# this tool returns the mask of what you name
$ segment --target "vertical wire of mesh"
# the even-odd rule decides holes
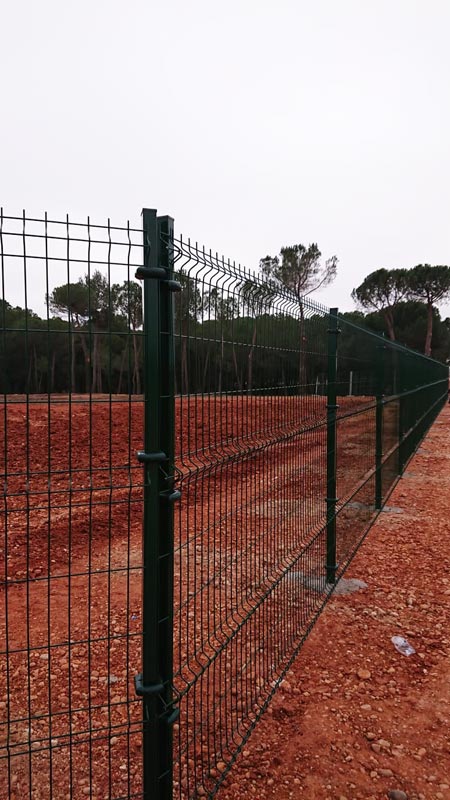
[[[0,799],[18,796],[29,798],[142,797],[141,746],[141,701],[135,696],[133,679],[141,660],[142,470],[134,455],[142,442],[142,313],[141,286],[131,278],[142,261],[142,231],[138,228],[86,222],[8,215],[0,213],[1,310],[0,314],[1,460],[2,486],[0,570]]]

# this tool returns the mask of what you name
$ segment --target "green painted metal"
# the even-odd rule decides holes
[[[164,687],[161,697],[163,706],[161,710],[159,724],[160,767],[159,796],[152,791],[147,797],[168,800],[172,799],[173,777],[173,725],[179,714],[179,708],[174,704],[173,681],[173,607],[174,577],[173,572],[174,550],[174,503],[180,499],[180,492],[174,487],[175,435],[174,347],[174,315],[173,294],[179,287],[173,280],[173,258],[172,243],[174,232],[174,221],[170,216],[158,217],[159,264],[166,272],[165,278],[159,281],[160,289],[160,444],[168,459],[159,469],[160,530],[159,567],[159,606],[160,610],[159,631],[161,645],[160,662],[161,675]]]
[[[157,790],[160,775],[161,747],[159,740],[159,717],[161,713],[161,701],[156,689],[162,685],[160,666],[161,642],[159,628],[159,605],[160,579],[159,570],[160,528],[159,461],[147,459],[143,461],[144,477],[143,543],[142,638],[143,736],[143,780],[144,796],[151,798],[150,792]],[[161,428],[160,399],[160,287],[157,279],[145,279],[143,287],[144,339],[144,362],[147,366],[144,373],[144,455],[160,452],[162,457],[160,439]],[[158,266],[158,231],[156,210],[143,209],[144,266]],[[138,454],[141,461],[143,456]]]
[[[387,340],[277,283],[273,285],[173,232],[173,220],[146,208],[140,228],[12,216],[0,212],[0,377],[2,429],[1,474],[4,496],[2,537],[5,604],[0,623],[6,634],[0,648],[5,695],[15,697],[0,714],[4,745],[0,744],[0,784],[12,796],[18,759],[28,767],[21,772],[21,797],[33,800],[37,784],[49,800],[72,796],[83,777],[90,794],[119,800],[141,797],[162,800],[214,797],[327,601],[334,582],[341,578],[402,471],[447,399],[448,366]],[[11,592],[23,598],[23,624],[17,628],[7,610]],[[7,296],[19,269],[23,277],[23,299]],[[25,725],[31,733],[20,742],[20,754],[7,745]],[[11,688],[15,671],[30,677]],[[48,614],[35,617],[37,597]],[[55,768],[57,759],[67,760],[67,772]],[[60,609],[68,625],[54,624]],[[40,680],[32,689],[33,664]],[[46,304],[45,319],[33,311]]]
[[[406,376],[405,362],[408,356],[400,352],[398,360],[398,382],[399,408],[398,431],[398,471],[400,475],[402,475],[405,467],[405,449],[404,438],[406,426],[406,408],[405,399],[403,396],[403,391],[405,383],[405,374]]]
[[[328,381],[327,386],[327,495],[326,499],[327,511],[326,560],[326,579],[329,584],[335,584],[337,566],[336,549],[336,506],[337,500],[336,493],[337,489],[336,478],[337,450],[337,385],[336,387],[338,348],[337,343],[339,331],[338,324],[338,308],[331,308],[329,316],[328,343],[327,374]]]
[[[169,800],[172,796],[172,726],[178,712],[174,706],[172,685],[173,673],[172,617],[173,613],[173,503],[179,497],[173,486],[174,451],[174,377],[172,280],[173,270],[170,240],[173,236],[173,220],[169,217],[158,218],[155,210],[143,209],[144,260],[143,270],[137,270],[137,277],[143,279],[144,335],[144,403],[144,434],[145,450],[137,455],[145,471],[144,489],[143,546],[143,621],[142,674],[137,677],[136,692],[143,697],[143,776],[144,796],[150,800]]]
[[[376,431],[375,435],[376,439],[375,446],[375,509],[381,509],[383,502],[383,473],[383,415],[384,393],[384,386],[385,374],[384,370],[385,350],[385,345],[381,344],[377,346],[376,381]]]

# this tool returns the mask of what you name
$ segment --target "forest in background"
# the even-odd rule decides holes
[[[134,281],[110,285],[99,271],[90,276],[55,288],[46,301],[49,316],[42,318],[31,310],[13,306],[0,299],[0,393],[86,393],[141,394],[143,381],[142,286]],[[272,290],[265,291],[250,282],[243,283],[239,292],[230,295],[182,276],[183,291],[175,295],[176,392],[193,393],[234,391],[263,392],[295,392],[300,385],[304,393],[322,392],[326,365],[326,344],[327,317],[299,306],[296,316],[278,312]],[[355,311],[342,314],[341,318],[350,323],[339,343],[340,357],[355,374],[353,386],[357,387],[358,375],[367,359],[367,339],[354,325],[388,336],[385,310],[367,312]],[[394,326],[396,341],[423,353],[429,315],[426,303],[415,300],[399,300],[390,311],[390,324]],[[431,356],[445,363],[450,361],[450,319],[441,320],[438,309],[433,308]]]

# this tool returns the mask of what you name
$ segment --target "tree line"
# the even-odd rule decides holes
[[[423,342],[423,352],[428,356],[432,355],[433,332],[439,319],[436,307],[450,297],[450,267],[444,265],[432,266],[428,264],[420,264],[410,269],[379,269],[369,274],[359,286],[353,290],[352,297],[361,309],[375,311],[382,315],[388,336],[394,342],[399,336],[399,323],[412,327],[415,315],[422,317],[425,309],[426,315],[425,335]],[[405,321],[405,316],[411,318]],[[446,357],[450,357],[450,351]]]
[[[342,315],[357,324],[387,335],[391,341],[398,341],[407,346],[446,362],[450,360],[450,319],[441,322],[438,306],[450,298],[450,267],[445,265],[420,264],[410,269],[379,269],[370,273],[358,287],[353,290],[352,297],[358,307],[358,311]],[[260,272],[294,293],[302,310],[302,299],[312,292],[316,292],[333,281],[336,275],[338,260],[335,255],[321,263],[321,253],[315,243],[308,246],[300,245],[282,248],[278,257],[267,256],[260,261]]]
[[[142,327],[143,319],[141,286],[132,280],[110,285],[107,279],[99,270],[75,282],[64,284],[55,288],[46,298],[47,315],[44,319],[31,310],[12,306],[7,300],[0,300],[0,385],[2,393],[46,393],[70,391],[84,393],[123,392],[140,394],[142,383]]]
[[[318,392],[320,377],[327,372],[327,316],[312,311],[306,296],[333,281],[339,260],[334,256],[322,261],[320,249],[315,245],[284,247],[276,257],[267,256],[260,261],[260,282],[243,279],[233,283],[233,292],[181,274],[182,291],[175,295],[176,392],[195,393],[234,391],[269,392]],[[55,287],[46,298],[47,315],[44,319],[28,308],[14,307],[5,300],[0,301],[0,392],[5,393],[141,393],[143,384],[143,316],[141,284],[133,280],[111,285],[99,270],[76,281]],[[341,315],[343,320],[372,330],[443,361],[450,359],[450,320],[441,321],[437,305],[450,294],[450,268],[421,265],[411,270],[378,270],[370,274],[352,293],[360,309]],[[338,344],[342,363],[363,364],[367,357],[367,339],[350,325]],[[295,300],[289,307],[280,302],[283,288]]]

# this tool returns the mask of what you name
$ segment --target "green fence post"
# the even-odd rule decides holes
[[[329,315],[328,344],[328,362],[327,366],[328,374],[327,405],[327,495],[326,499],[327,509],[326,567],[326,582],[334,585],[336,578],[337,563],[336,542],[336,507],[337,499],[336,494],[337,488],[336,484],[337,424],[337,389],[336,385],[337,371],[337,337],[339,333],[338,322],[338,308],[331,308]]]
[[[375,454],[376,463],[375,480],[375,509],[382,509],[383,499],[382,474],[383,444],[383,408],[384,386],[384,356],[386,345],[379,345],[377,348],[376,381],[376,431]]]
[[[144,265],[136,271],[136,277],[143,280],[144,338],[144,450],[137,455],[144,468],[143,567],[143,614],[142,673],[135,677],[136,693],[143,698],[143,792],[147,800],[170,800],[172,796],[172,724],[178,715],[178,710],[174,705],[172,684],[173,678],[172,626],[173,606],[173,502],[181,496],[173,487],[174,443],[174,400],[173,303],[172,292],[181,288],[173,279],[172,248],[173,220],[168,217],[158,218],[155,210],[143,209]]]
[[[405,463],[405,445],[403,440],[406,432],[405,407],[405,398],[402,396],[405,391],[404,381],[405,367],[404,362],[406,357],[403,353],[399,353],[399,371],[398,384],[399,406],[398,444],[398,471],[399,475],[403,474]]]

